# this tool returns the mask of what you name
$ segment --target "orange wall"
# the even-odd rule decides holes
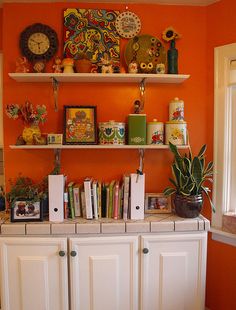
[[[48,108],[48,120],[43,128],[43,132],[62,132],[63,120],[63,105],[70,104],[80,104],[98,105],[98,121],[105,121],[112,119],[119,121],[125,121],[127,116],[132,110],[134,100],[139,97],[138,85],[100,85],[61,84],[59,94],[59,113],[53,112],[53,100],[51,84],[27,84],[17,83],[8,77],[8,72],[14,72],[16,59],[20,54],[18,45],[19,35],[24,28],[32,23],[39,22],[47,24],[56,30],[60,39],[60,51],[62,51],[63,9],[69,7],[75,7],[75,3],[69,4],[61,3],[49,4],[5,4],[3,15],[3,30],[7,29],[3,34],[4,68],[4,106],[9,103],[22,103],[27,99],[36,104],[46,104]],[[160,38],[162,32],[167,26],[172,25],[182,34],[182,38],[178,40],[177,45],[179,52],[179,72],[191,74],[191,78],[183,84],[177,85],[147,85],[145,112],[149,121],[155,117],[161,121],[168,121],[168,104],[170,100],[177,96],[185,100],[185,114],[189,129],[193,150],[198,151],[200,147],[206,140],[207,134],[206,81],[206,8],[198,7],[146,5],[130,5],[129,9],[138,14],[142,22],[142,34],[151,34]],[[125,172],[135,172],[138,167],[138,151],[78,151],[62,151],[62,170],[68,175],[69,179],[81,179],[88,175],[107,180],[119,177]],[[53,166],[53,153],[49,151],[30,151],[10,150],[8,146],[15,143],[16,138],[22,131],[23,125],[18,121],[14,121],[4,116],[4,123],[5,129],[4,136],[5,146],[6,178],[15,177],[20,172],[37,180],[50,172]],[[152,152],[146,150],[145,159],[146,185],[147,191],[152,192],[162,191],[167,184],[172,158],[168,151]],[[126,5],[97,4],[81,5],[76,7],[110,8],[124,10]],[[122,52],[127,41],[121,39]],[[51,72],[51,64],[46,68]]]
[[[0,8],[0,52],[2,49],[2,38],[3,28],[2,30],[3,22],[3,10],[4,9]]]
[[[236,247],[232,247],[212,240],[210,234],[209,239],[208,253],[207,276],[206,305],[212,310],[227,310],[236,309],[236,300],[235,296],[236,282],[236,273],[235,269],[236,255]],[[212,147],[213,128],[213,107],[214,81],[213,77],[214,69],[214,47],[231,43],[236,42],[236,20],[234,14],[236,10],[236,4],[235,0],[221,0],[221,2],[212,5],[207,8],[207,69],[208,74],[207,79],[208,83],[207,88],[208,122],[209,126],[208,146]]]

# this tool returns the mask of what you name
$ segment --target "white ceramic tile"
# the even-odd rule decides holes
[[[204,220],[200,218],[198,220],[198,230],[204,230],[205,229]]]
[[[209,231],[210,229],[210,221],[208,219],[204,218],[205,227],[205,231]]]
[[[76,233],[79,234],[95,234],[100,233],[100,223],[77,223],[76,226]]]
[[[73,223],[67,224],[61,223],[63,224],[51,224],[51,233],[54,234],[75,234],[75,224]]]
[[[148,222],[126,222],[126,232],[131,233],[135,232],[139,233],[146,232],[150,232],[150,223]]]
[[[101,226],[101,232],[104,233],[125,233],[125,223],[102,223]]]
[[[23,224],[10,223],[8,224],[2,224],[1,227],[1,234],[6,235],[25,235],[25,223]]]
[[[29,235],[49,235],[51,234],[50,225],[51,224],[26,224],[26,234]]]
[[[175,231],[194,231],[198,230],[198,220],[194,219],[190,219],[186,220],[180,221],[175,221]]]
[[[174,222],[172,221],[166,222],[168,221],[162,221],[160,222],[151,222],[151,232],[163,232],[174,231]]]

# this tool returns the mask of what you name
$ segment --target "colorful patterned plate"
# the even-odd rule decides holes
[[[118,16],[115,23],[116,29],[118,33],[121,37],[128,38],[132,38],[140,32],[141,26],[141,22],[138,16],[132,12],[128,11],[126,11],[118,15]]]

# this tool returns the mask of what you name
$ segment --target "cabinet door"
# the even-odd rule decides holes
[[[67,248],[67,238],[15,238],[0,238],[1,281],[2,309],[7,310],[68,310],[68,280],[67,258],[66,254]],[[59,256],[59,251],[65,251],[65,256]]]
[[[193,234],[180,234],[152,236],[148,235],[141,238],[141,245],[142,249],[141,258],[141,310],[204,310],[205,289],[206,257],[207,232]]]
[[[70,239],[70,248],[75,256],[71,256],[70,263],[71,287],[71,310],[134,310],[138,309],[137,301],[138,281],[138,237],[134,236],[108,237],[74,238]]]

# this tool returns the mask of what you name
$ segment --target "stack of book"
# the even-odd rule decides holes
[[[132,199],[131,201],[132,194],[131,192],[132,174],[130,175],[124,175],[121,181],[119,180],[113,180],[110,182],[105,183],[91,178],[85,178],[83,182],[81,183],[70,182],[66,187],[64,205],[65,206],[64,210],[65,218],[73,218],[79,216],[88,219],[110,218],[127,220],[132,213],[130,208],[132,204]],[[143,191],[143,195],[141,212],[144,214],[144,188]],[[136,198],[138,193],[133,193]]]

